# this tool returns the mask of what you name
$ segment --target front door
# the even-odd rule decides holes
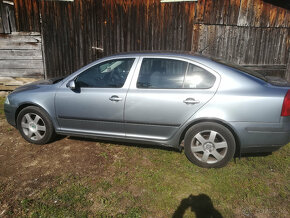
[[[133,137],[157,140],[167,140],[175,134],[179,127],[183,124],[213,96],[217,88],[218,82],[218,76],[195,64],[183,60],[166,58],[149,58],[143,58],[138,75],[134,76],[127,98],[125,106],[125,129],[127,137]]]
[[[129,78],[132,73],[131,69],[135,62],[135,58],[124,58],[106,61],[89,68],[78,75],[75,79],[76,88],[72,90],[64,84],[56,94],[55,101],[55,105],[57,117],[61,130],[66,132],[99,135],[125,136],[123,123],[124,119],[123,114],[126,94],[130,83]]]

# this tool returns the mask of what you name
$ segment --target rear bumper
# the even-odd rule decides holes
[[[231,124],[236,131],[239,138],[240,143],[241,153],[266,152],[271,152],[277,150],[281,147],[289,143],[290,141],[290,117],[282,117],[280,123],[265,123],[243,122],[232,122]]]
[[[15,127],[16,127],[16,120],[15,115],[16,111],[16,107],[14,107],[9,104],[4,104],[4,110],[6,119],[9,124]]]

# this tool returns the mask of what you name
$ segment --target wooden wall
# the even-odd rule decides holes
[[[13,1],[9,1],[9,0],[6,1],[0,0],[0,34],[2,33],[9,34],[16,31],[15,18],[14,13],[14,6]]]
[[[41,24],[34,19],[30,19],[30,14],[23,14],[23,11],[30,11],[31,5],[24,5],[28,2],[24,1],[14,7],[14,2],[11,0],[0,0],[0,77],[43,77],[44,73],[42,53],[42,38],[40,33],[39,24]],[[37,2],[30,1],[38,7]],[[34,21],[32,24],[29,20]],[[17,32],[19,31],[26,31],[24,32]],[[14,13],[16,8],[16,14]]]
[[[18,32],[10,34],[0,34],[0,76],[9,77],[44,77],[42,54],[41,47],[41,37],[40,33],[36,33],[32,32],[28,33]]]
[[[289,3],[281,0],[200,0],[196,2],[162,3],[158,0],[76,0],[72,2],[24,0],[14,0],[17,29],[23,31],[42,31],[44,46],[46,68],[48,77],[60,76],[69,74],[92,61],[104,56],[119,52],[146,50],[181,50],[195,52],[224,59],[259,70],[263,73],[290,77],[290,69],[286,75],[286,69],[289,69],[289,51],[290,43],[289,34],[290,20]],[[38,12],[42,16],[37,16]]]

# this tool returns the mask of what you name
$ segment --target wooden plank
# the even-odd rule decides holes
[[[262,74],[266,76],[275,76],[283,78],[285,78],[286,72],[286,65],[242,65],[246,68],[250,70],[252,70]]]
[[[2,3],[0,6],[0,16],[2,16],[2,17],[3,33],[11,33],[10,27],[9,24],[9,11],[8,11],[6,6]]]
[[[10,4],[6,6],[9,8],[9,16],[8,14],[9,18],[10,28],[11,32],[15,32],[17,31],[15,17],[14,4],[12,5],[11,6]]]
[[[286,73],[285,72],[285,77],[288,82],[290,82],[290,50],[288,53],[288,59]]]
[[[1,85],[0,83],[0,90],[3,91],[12,91],[18,87],[20,86],[11,86]]]
[[[12,60],[0,60],[0,68],[5,69],[24,69],[22,68],[29,69],[43,69],[43,64],[42,60],[16,60],[18,61]]]
[[[4,34],[0,34],[0,43],[6,43],[11,42],[9,43],[16,42],[23,42],[40,43],[41,41],[41,36],[29,36],[13,35],[9,34],[9,35]]]
[[[39,32],[13,32],[9,35],[12,36],[41,36],[41,33]]]
[[[2,15],[1,10],[2,12],[2,7],[3,3],[4,2],[0,1],[0,33],[4,33],[3,22]]]
[[[256,64],[242,64],[241,66],[247,67],[248,69],[257,70],[286,70],[287,66],[286,64],[279,64],[281,65],[277,64],[276,65],[274,64],[272,65],[268,64],[264,65],[260,64],[262,65]]]
[[[17,31],[22,31],[29,32],[33,31],[40,32],[40,22],[39,9],[39,5],[41,1],[29,0],[14,0],[15,13],[16,21]],[[51,2],[52,4],[55,2]]]
[[[31,49],[40,50],[41,48],[41,43],[27,42],[12,42],[8,41],[3,43],[3,41],[0,41],[0,49]]]
[[[245,26],[249,25],[248,22],[248,11],[250,0],[241,0],[241,5],[240,7],[238,19],[237,26]]]
[[[238,21],[239,13],[240,8],[241,0],[230,0],[230,4],[229,9],[230,12],[228,16],[227,25],[237,25]]]
[[[44,75],[43,70],[44,69],[1,69],[0,67],[0,77],[6,77],[4,76],[11,77],[40,77]]]
[[[22,59],[35,59],[42,60],[42,54],[41,50],[12,50],[8,49],[10,50],[0,50],[0,59],[15,59],[13,60]]]

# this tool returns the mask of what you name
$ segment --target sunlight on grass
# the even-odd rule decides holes
[[[221,169],[205,169],[199,168],[189,162],[183,154],[175,151],[169,151],[160,149],[120,146],[122,155],[119,160],[112,163],[108,168],[110,176],[90,178],[63,178],[55,187],[46,189],[38,197],[21,200],[23,214],[34,217],[43,216],[73,216],[84,217],[88,216],[107,217],[145,217],[149,216],[158,217],[169,217],[182,208],[184,217],[193,217],[195,209],[192,205],[183,208],[182,203],[205,196],[207,200],[217,212],[226,217],[243,216],[258,214],[265,216],[282,216],[289,213],[287,205],[289,194],[289,187],[288,183],[289,173],[288,167],[290,162],[289,158],[290,144],[269,156],[238,159],[236,165],[233,160],[229,165]],[[108,152],[112,152],[115,145],[107,145]]]

